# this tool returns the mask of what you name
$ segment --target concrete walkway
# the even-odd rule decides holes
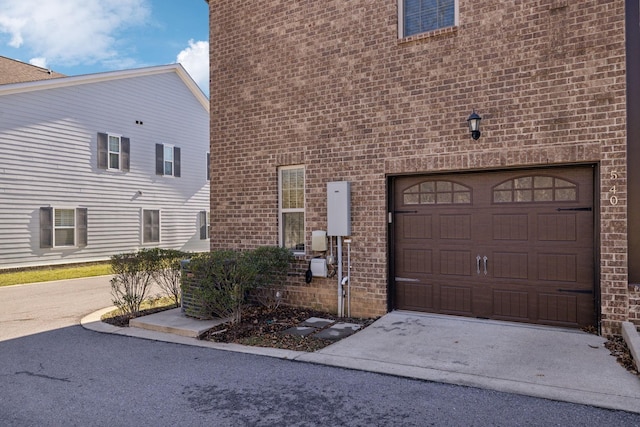
[[[631,374],[619,365],[604,346],[605,338],[574,330],[515,323],[396,311],[387,314],[373,324],[349,337],[313,353],[201,341],[194,337],[214,325],[184,317],[178,309],[138,318],[137,327],[119,328],[100,322],[100,315],[112,309],[105,309],[85,317],[82,321],[84,327],[95,331],[267,356],[439,382],[469,386],[556,400],[640,413],[640,377]]]

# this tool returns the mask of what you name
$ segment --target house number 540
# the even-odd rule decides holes
[[[617,187],[615,183],[614,184],[609,190],[609,200],[612,206],[613,205],[617,205],[618,203],[617,191]],[[616,180],[618,179],[618,175],[617,171],[611,171],[611,172],[610,176],[611,180]]]

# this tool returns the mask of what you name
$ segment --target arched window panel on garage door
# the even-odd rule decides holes
[[[569,181],[551,176],[524,176],[505,181],[493,187],[493,203],[528,203],[569,202],[578,200],[578,186]]]
[[[468,187],[452,181],[436,180],[429,180],[414,185],[406,189],[403,193],[403,203],[406,205],[432,205],[455,204],[470,204],[472,199],[472,190]]]

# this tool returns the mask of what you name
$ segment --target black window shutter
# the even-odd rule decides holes
[[[97,133],[97,149],[98,169],[108,169],[108,135],[105,133]]]
[[[40,207],[40,248],[53,248],[53,208],[49,207]]]
[[[200,217],[199,221],[200,227],[200,238],[201,240],[205,240],[208,238],[207,233],[207,211],[200,211],[199,215]]]
[[[180,148],[176,147],[174,147],[174,176],[176,177],[180,177],[181,175],[181,171],[180,152]]]
[[[156,174],[159,175],[164,175],[164,148],[163,144],[156,144]]]
[[[207,153],[207,168],[206,173],[207,179],[209,182],[210,178],[210,153]]]
[[[88,241],[87,236],[88,238],[87,227],[87,212],[88,212],[87,208],[77,208],[76,211],[76,226],[77,242],[77,246],[86,246]]]
[[[122,157],[121,162],[121,169],[124,171],[130,171],[130,139],[122,136],[121,141],[121,153]]]

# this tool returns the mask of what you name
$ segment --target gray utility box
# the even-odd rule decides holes
[[[351,236],[351,187],[350,182],[346,181],[340,181],[336,182],[327,182],[327,235],[332,236]]]

